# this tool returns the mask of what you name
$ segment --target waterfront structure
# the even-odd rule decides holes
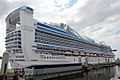
[[[8,52],[4,52],[3,55],[2,59],[1,70],[0,74],[2,75],[6,75],[7,73],[7,68],[9,59],[9,55]]]
[[[58,24],[54,23],[49,23],[49,24],[44,22],[38,21],[33,18],[33,14],[34,12],[32,8],[25,6],[24,6],[15,10],[8,15],[6,19],[6,26],[7,24],[6,31],[6,49],[9,53],[9,60],[12,67],[12,68],[16,69],[17,68],[22,68],[33,65],[42,65],[69,64],[85,63],[86,61],[88,64],[92,64],[109,63],[114,62],[114,55],[112,52],[112,51],[111,47],[103,44],[97,43],[92,39],[90,38],[81,36],[74,30],[67,25],[62,23]]]

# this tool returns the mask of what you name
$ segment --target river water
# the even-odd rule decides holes
[[[120,66],[113,66],[115,67],[101,68],[93,70],[92,69],[89,73],[88,71],[88,74],[80,75],[69,76],[60,78],[52,79],[53,80],[111,80],[111,78],[118,78],[116,77],[120,76]]]

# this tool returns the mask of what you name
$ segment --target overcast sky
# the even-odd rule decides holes
[[[15,9],[21,6],[26,5],[32,7],[34,10],[34,18],[40,21],[48,22],[52,22],[61,23],[61,22],[65,23],[69,25],[81,35],[85,35],[90,37],[91,38],[96,40],[96,42],[103,41],[105,41],[106,44],[110,46],[114,49],[118,49],[116,53],[115,51],[116,57],[120,57],[120,0],[0,0],[0,44],[0,56],[5,50],[5,33],[6,35],[5,29],[6,31],[5,19],[8,14]]]

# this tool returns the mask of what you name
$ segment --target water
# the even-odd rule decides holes
[[[53,79],[51,80],[111,80],[111,78],[118,78],[116,77],[120,76],[120,66],[113,66],[115,67],[102,68],[94,70],[92,70],[89,72],[87,73],[89,74],[84,74],[82,77],[81,75],[71,76],[65,77]]]

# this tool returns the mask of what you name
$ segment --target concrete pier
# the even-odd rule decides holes
[[[108,67],[112,66],[112,62],[111,64],[102,64],[90,65],[83,67],[83,65],[71,66],[64,67],[60,67],[54,68],[56,67],[48,68],[36,69],[36,67],[34,67],[33,74],[34,75],[27,75],[25,78],[29,80],[29,79],[38,80],[48,79],[58,77],[68,76],[78,74],[83,75],[83,74],[88,72],[89,71],[93,69],[96,69],[104,67]]]
[[[71,65],[67,66],[66,64],[66,67],[64,66],[65,67],[61,66],[63,67],[52,66],[48,65],[50,66],[40,66],[40,67],[38,66],[31,66],[28,68],[32,68],[33,72],[33,74],[29,75],[20,75],[15,73],[13,74],[7,74],[7,80],[40,80],[49,79],[61,77],[66,77],[66,76],[70,77],[68,76],[81,75],[86,75],[87,73],[88,72],[94,69],[102,68],[106,67],[110,67],[113,66],[113,63],[109,63],[111,64],[101,64],[91,65],[87,64],[89,65],[84,67],[82,66],[84,65],[78,64],[75,66]],[[0,80],[4,80],[2,79],[0,79]],[[39,69],[37,68],[39,67]]]
[[[3,54],[2,63],[1,68],[0,77],[2,80],[6,80],[7,78],[7,73],[8,65],[9,55],[7,51],[6,50]]]

